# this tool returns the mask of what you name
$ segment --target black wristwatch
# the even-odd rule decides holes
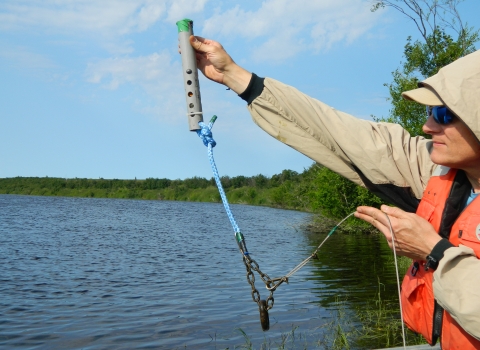
[[[438,266],[439,262],[443,257],[444,256],[444,252],[449,248],[454,247],[454,245],[446,239],[445,238],[441,240],[434,246],[434,247],[431,252],[426,258],[426,262],[424,266],[425,270],[426,271],[430,270],[428,269],[436,270]]]
[[[425,270],[426,271],[428,271],[430,269],[436,270],[437,266],[438,268],[439,261],[431,255],[428,255],[426,258],[426,262],[424,266]]]

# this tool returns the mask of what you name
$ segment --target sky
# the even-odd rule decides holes
[[[313,97],[359,118],[386,117],[389,111],[388,91],[384,84],[392,81],[392,72],[400,66],[407,37],[419,38],[419,33],[412,21],[395,10],[388,8],[371,13],[371,0],[269,0],[263,1],[167,0],[0,0],[0,177],[32,176],[39,177],[130,179],[160,178],[181,179],[197,176],[210,178],[212,174],[205,147],[196,134],[188,130],[176,21],[185,18],[193,19],[195,34],[219,41],[238,64],[260,76],[273,78],[293,86]],[[200,81],[204,117],[207,121],[214,113],[218,118],[213,129],[215,159],[221,176],[275,175],[286,168],[301,172],[314,162],[269,136],[253,123],[244,102],[233,92],[202,77]],[[461,18],[474,28],[480,28],[480,1],[467,0],[458,6]]]

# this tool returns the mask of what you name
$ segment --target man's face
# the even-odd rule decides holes
[[[423,127],[424,132],[432,136],[433,146],[430,155],[432,161],[437,164],[467,171],[474,171],[478,172],[480,168],[480,144],[469,128],[459,118],[454,118],[453,122],[445,125],[436,123],[430,115]]]

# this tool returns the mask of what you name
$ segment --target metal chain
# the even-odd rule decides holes
[[[243,261],[245,265],[247,273],[246,274],[248,283],[249,283],[252,289],[252,293],[251,291],[253,301],[259,304],[261,299],[260,298],[260,294],[255,286],[255,276],[252,270],[258,273],[260,277],[270,291],[270,295],[266,300],[267,306],[267,310],[269,310],[273,307],[274,303],[273,293],[277,286],[272,287],[274,288],[269,288],[274,282],[269,276],[261,271],[257,262],[248,255],[243,255]]]
[[[252,289],[252,291],[251,293],[253,301],[257,303],[257,305],[260,300],[260,294],[256,288],[255,287],[255,277],[252,271],[250,266],[246,261],[245,256],[243,259],[247,271],[247,275],[246,273],[247,280],[250,285]]]
[[[257,262],[251,258],[247,251],[244,239],[240,232],[238,233],[237,242],[239,243],[239,247],[243,257],[243,261],[246,267],[247,273],[247,280],[252,289],[252,298],[260,307],[260,294],[255,287],[255,277],[252,270],[258,273],[260,277],[265,284],[270,293],[269,297],[266,300],[267,310],[273,309],[274,302],[273,293],[279,285],[284,282],[288,282],[288,278],[298,271],[300,269],[312,258],[317,258],[317,253],[325,242],[345,220],[355,213],[351,213],[337,224],[328,234],[326,238],[324,239],[313,253],[283,277],[271,279],[267,274],[262,272]]]

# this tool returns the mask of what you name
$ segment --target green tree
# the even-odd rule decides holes
[[[419,135],[426,136],[422,131],[422,127],[425,121],[425,107],[414,102],[403,99],[400,93],[416,88],[419,81],[437,73],[439,69],[461,57],[475,51],[475,44],[479,38],[479,30],[475,31],[462,22],[457,6],[463,0],[402,0],[380,1],[376,0],[373,4],[372,11],[387,7],[393,8],[412,20],[420,33],[422,39],[413,41],[410,35],[404,49],[404,61],[401,67],[392,72],[393,82],[385,84],[389,91],[392,108],[387,118],[372,117],[377,121],[383,121],[401,124],[413,136]],[[456,34],[456,39],[452,36]]]
[[[319,210],[324,216],[337,219],[342,218],[355,211],[357,207],[363,205],[376,207],[378,208],[382,203],[381,199],[371,193],[366,189],[337,174],[325,167],[319,166],[317,173],[313,181],[312,188],[310,192],[312,199],[314,210]]]

